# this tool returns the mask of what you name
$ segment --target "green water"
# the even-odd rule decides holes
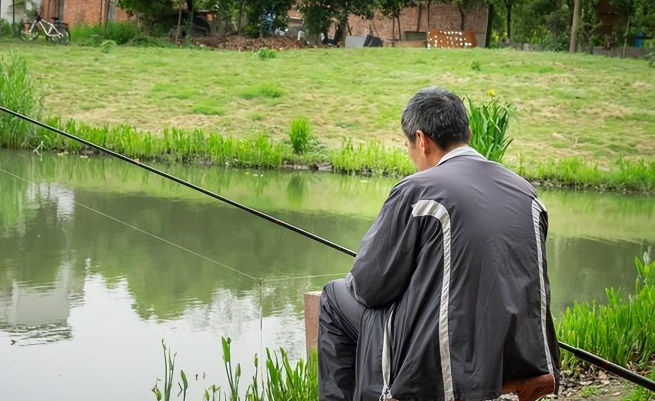
[[[45,399],[52,400],[154,400],[150,390],[157,377],[163,377],[161,339],[178,352],[178,364],[191,377],[192,399],[201,400],[200,389],[214,382],[225,383],[221,366],[220,337],[233,337],[234,357],[243,364],[245,377],[252,375],[252,356],[264,347],[286,347],[293,357],[303,356],[304,348],[302,293],[320,288],[327,280],[346,274],[352,259],[258,218],[212,200],[119,161],[0,151],[0,186],[0,399],[4,401]],[[547,257],[555,314],[576,300],[603,299],[605,287],[633,288],[635,277],[633,258],[646,252],[655,257],[655,198],[605,194],[546,192],[541,195],[551,214]],[[372,221],[395,180],[299,172],[242,171],[171,166],[159,166],[174,174],[354,249]]]

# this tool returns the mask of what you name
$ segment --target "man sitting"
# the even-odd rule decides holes
[[[474,401],[495,399],[505,391],[518,393],[521,400],[535,400],[557,389],[559,352],[550,311],[550,297],[545,248],[548,222],[546,209],[530,184],[498,163],[488,161],[468,145],[471,135],[467,112],[459,97],[440,88],[427,88],[418,92],[403,111],[402,124],[410,157],[420,172],[406,178],[394,187],[372,226],[363,239],[352,271],[346,278],[327,284],[321,298],[319,325],[319,387],[321,400],[387,400]]]

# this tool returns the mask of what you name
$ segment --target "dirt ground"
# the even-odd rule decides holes
[[[282,37],[278,36],[259,38],[252,38],[235,35],[230,35],[224,38],[212,37],[195,39],[196,44],[222,50],[253,51],[257,51],[264,46],[271,49],[279,50],[300,49],[305,47],[305,45],[291,37]]]
[[[562,379],[558,395],[551,395],[544,398],[544,400],[573,401],[619,401],[631,393],[631,386],[626,382],[616,377],[607,375],[603,372],[599,372],[591,377],[583,377],[580,379],[572,379],[565,376]],[[518,397],[511,395],[505,395],[499,399],[502,401],[518,401]]]

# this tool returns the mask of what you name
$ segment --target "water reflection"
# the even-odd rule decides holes
[[[30,184],[0,172],[0,355],[0,388],[13,388],[7,400],[20,399],[31,386],[29,380],[19,379],[26,372],[52,385],[48,398],[98,399],[93,387],[108,386],[107,399],[146,399],[154,377],[160,375],[158,342],[165,337],[186,358],[185,369],[217,372],[220,335],[235,338],[235,357],[246,363],[262,346],[284,346],[297,356],[303,353],[302,293],[319,288],[328,278],[269,280],[273,278],[340,274],[349,270],[352,259],[272,224],[206,198],[130,166],[107,159],[62,158],[0,151],[0,167],[35,183]],[[542,194],[551,216],[548,256],[554,310],[560,311],[575,300],[603,299],[606,286],[633,287],[635,276],[633,260],[636,255],[651,251],[655,240],[655,200],[651,198],[552,192]],[[175,174],[354,249],[382,204],[395,180],[303,173],[256,172],[164,166]],[[66,377],[87,378],[87,383],[76,391],[65,388],[70,383],[52,374],[48,368]],[[121,358],[138,361],[117,378],[104,375],[124,368]],[[111,390],[110,380],[120,380],[123,388]],[[223,267],[211,261],[237,269],[244,275]],[[70,360],[59,367],[56,360]],[[43,343],[45,348],[30,346]],[[251,374],[246,364],[244,374]]]

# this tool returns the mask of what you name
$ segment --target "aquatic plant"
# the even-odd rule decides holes
[[[351,138],[347,138],[343,143],[340,149],[332,153],[330,157],[330,161],[335,172],[372,174],[380,175],[405,176],[414,173],[416,170],[414,165],[412,164],[405,151],[397,148],[387,148],[377,142],[362,143],[355,145]]]
[[[617,289],[611,288],[606,290],[607,303],[603,305],[592,302],[574,303],[573,307],[568,307],[557,325],[558,339],[575,347],[581,348],[621,365],[642,368],[649,367],[655,356],[655,331],[651,330],[655,317],[655,261],[636,259],[635,264],[638,274],[634,293],[625,296]],[[571,370],[581,363],[568,353],[562,353],[562,368]]]
[[[471,134],[470,146],[474,148],[488,159],[493,161],[502,162],[504,156],[513,139],[509,138],[507,133],[511,116],[514,111],[514,105],[500,102],[497,98],[492,97],[490,101],[484,102],[478,105],[473,102],[470,98],[466,99],[468,105]]]
[[[289,136],[291,144],[293,149],[296,154],[301,154],[308,150],[312,136],[311,127],[309,121],[305,118],[297,118],[292,121],[291,126],[289,132]]]
[[[260,368],[258,354],[254,358],[255,372],[243,397],[241,396],[239,388],[242,372],[240,363],[233,368],[231,350],[231,338],[222,338],[223,358],[223,363],[228,383],[229,389],[223,390],[218,386],[212,385],[205,389],[203,397],[204,401],[244,401],[318,401],[318,371],[317,354],[315,350],[310,353],[306,362],[302,358],[294,365],[290,362],[288,354],[281,348],[278,353],[272,352],[267,347],[265,365],[266,379],[260,383],[259,372]],[[170,401],[172,384],[175,373],[175,354],[171,357],[169,348],[162,342],[164,350],[164,378],[163,394],[159,388],[160,379],[158,379],[152,391],[158,401]],[[183,396],[184,401],[189,387],[184,371],[180,369],[180,375],[182,382],[178,382],[179,391],[177,398]]]
[[[620,159],[616,161],[608,168],[602,169],[597,163],[584,160],[574,157],[533,164],[526,167],[521,159],[518,166],[509,166],[522,176],[530,180],[544,181],[571,188],[588,188],[592,187],[607,190],[652,192],[655,188],[655,161]]]

